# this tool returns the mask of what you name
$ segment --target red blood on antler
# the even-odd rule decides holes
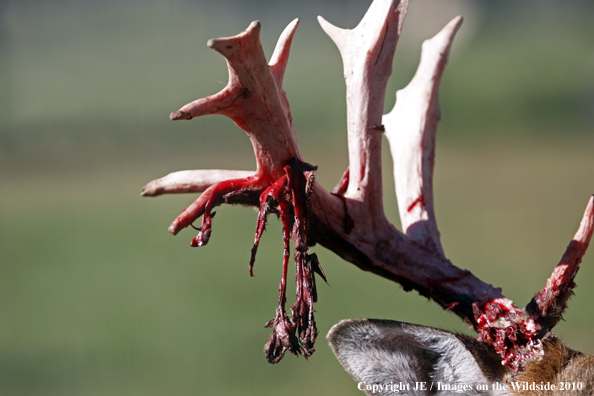
[[[306,357],[311,355],[317,332],[313,315],[313,304],[316,300],[314,272],[319,273],[325,279],[315,255],[308,255],[308,239],[309,196],[312,190],[316,168],[301,160],[292,124],[289,105],[281,85],[292,38],[298,23],[296,19],[283,32],[271,61],[267,63],[259,41],[260,23],[254,22],[242,33],[234,37],[211,40],[207,44],[226,57],[229,70],[229,84],[218,94],[189,103],[170,116],[171,120],[187,119],[206,114],[222,114],[229,117],[248,134],[252,142],[257,161],[257,171],[247,177],[223,180],[242,171],[216,172],[222,177],[218,181],[209,174],[186,171],[182,174],[177,173],[147,184],[142,194],[152,196],[167,192],[205,192],[174,220],[169,229],[174,234],[189,226],[202,215],[202,221],[198,235],[190,242],[193,247],[207,244],[212,232],[213,209],[224,203],[236,203],[260,207],[250,263],[251,276],[258,246],[265,227],[267,215],[271,212],[278,214],[283,225],[283,269],[279,292],[279,306],[275,318],[266,325],[275,328],[266,347],[266,357],[272,363],[278,363],[287,349],[294,354],[302,353]],[[292,308],[293,314],[291,320],[286,312],[286,282],[291,238],[295,243],[297,298]],[[203,180],[211,176],[210,185]]]
[[[142,195],[153,196],[165,193],[204,192],[169,227],[174,235],[203,215],[200,232],[192,242],[193,247],[206,244],[211,234],[213,208],[226,202],[260,207],[250,263],[250,274],[267,215],[271,212],[279,214],[283,227],[283,268],[276,317],[266,325],[275,329],[265,348],[267,360],[276,364],[287,350],[294,354],[312,355],[316,332],[312,303],[317,299],[313,272],[317,272],[325,279],[315,255],[308,255],[307,246],[317,242],[359,267],[400,283],[408,291],[414,289],[461,317],[479,333],[479,338],[493,345],[505,363],[517,369],[525,361],[541,354],[541,340],[558,321],[573,287],[573,279],[594,230],[594,196],[590,201],[579,230],[547,285],[525,309],[520,309],[497,288],[478,279],[469,271],[454,266],[446,257],[442,248],[434,210],[432,184],[436,130],[440,115],[438,99],[439,86],[453,39],[462,22],[460,17],[455,18],[435,36],[424,43],[418,70],[408,86],[398,92],[395,108],[388,114],[382,116],[386,84],[392,70],[393,57],[407,8],[407,0],[375,0],[358,26],[352,30],[339,29],[320,17],[320,25],[336,44],[343,59],[347,96],[349,167],[332,194],[313,181],[314,168],[304,162],[298,147],[289,106],[282,84],[292,38],[299,22],[293,21],[282,33],[270,63],[266,62],[259,40],[260,23],[254,22],[238,36],[208,41],[208,45],[226,57],[229,71],[229,84],[218,94],[189,103],[170,116],[171,120],[188,119],[205,114],[224,114],[246,132],[252,143],[257,163],[256,172],[236,171],[181,171],[151,182],[143,190]],[[381,135],[387,136],[394,163],[394,174],[402,231],[398,231],[385,217],[382,200]],[[290,238],[295,242],[297,296],[291,319],[284,309]]]
[[[273,327],[274,331],[265,347],[265,354],[268,361],[275,364],[281,360],[287,350],[293,354],[302,353],[307,359],[314,351],[313,347],[317,334],[317,330],[313,314],[313,303],[317,301],[314,272],[317,272],[326,280],[315,255],[308,255],[307,235],[308,217],[309,210],[308,205],[316,168],[297,159],[292,159],[284,168],[285,174],[263,192],[260,198],[260,209],[250,264],[251,275],[260,238],[264,230],[267,215],[272,208],[279,213],[283,229],[284,248],[283,253],[283,268],[279,291],[279,305],[275,318],[267,323],[266,327]],[[286,296],[286,283],[291,237],[295,242],[296,282],[297,299],[292,308],[292,318],[290,321],[285,310]],[[295,335],[295,329],[299,335],[299,343]]]

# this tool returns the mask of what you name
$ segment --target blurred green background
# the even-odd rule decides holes
[[[262,23],[262,43],[269,57],[284,26],[297,16],[302,20],[294,41],[285,81],[300,145],[307,162],[319,165],[318,180],[330,190],[347,165],[343,76],[338,52],[314,21],[317,14],[342,27],[355,27],[369,1],[231,1],[0,0],[0,395],[195,395],[199,394],[284,395],[312,394],[359,395],[355,384],[335,360],[323,336],[339,319],[357,317],[387,318],[473,333],[458,319],[415,293],[405,293],[398,285],[357,269],[319,246],[315,248],[331,285],[320,284],[316,318],[321,333],[312,359],[286,357],[277,367],[266,364],[262,350],[270,330],[261,328],[274,314],[281,268],[282,244],[278,222],[272,218],[258,255],[253,279],[247,269],[256,218],[254,210],[225,206],[217,211],[211,242],[205,248],[190,248],[193,229],[173,237],[166,231],[170,223],[196,196],[139,197],[143,184],[175,170],[207,168],[254,169],[254,158],[248,139],[230,120],[216,116],[171,123],[167,115],[187,102],[219,91],[228,81],[224,59],[204,45],[209,38],[234,35],[258,18]],[[453,47],[440,94],[442,117],[438,135],[435,182],[436,211],[446,254],[456,265],[499,287],[521,307],[542,287],[575,232],[590,194],[594,193],[594,6],[588,1],[513,1],[412,0],[387,94],[386,111],[394,105],[394,92],[408,83],[418,62],[421,43],[459,13],[466,18]],[[555,330],[572,347],[594,354],[594,253],[588,252],[576,281],[578,286],[565,317]],[[389,155],[384,150],[385,203],[389,217],[398,225]]]

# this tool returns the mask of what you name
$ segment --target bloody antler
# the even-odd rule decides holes
[[[250,268],[269,212],[278,213],[283,224],[284,244],[283,268],[277,314],[268,324],[274,331],[265,348],[267,359],[276,364],[286,351],[310,356],[316,336],[312,304],[316,299],[313,271],[323,275],[315,256],[308,253],[307,247],[317,242],[359,267],[400,283],[407,290],[414,289],[461,317],[479,333],[479,338],[492,344],[507,364],[517,368],[522,362],[540,354],[540,339],[557,323],[573,285],[573,278],[591,237],[594,226],[594,198],[590,200],[579,231],[547,285],[525,309],[520,309],[498,289],[455,266],[446,258],[441,245],[433,207],[432,177],[436,127],[439,120],[438,89],[453,38],[463,20],[456,18],[434,37],[424,43],[419,67],[411,83],[398,93],[394,110],[382,117],[385,89],[407,5],[407,0],[375,0],[358,26],[352,30],[341,30],[319,17],[321,26],[337,45],[343,59],[347,95],[349,167],[332,194],[314,182],[315,167],[305,163],[300,154],[282,81],[297,20],[293,21],[282,34],[271,61],[267,64],[258,38],[260,26],[256,21],[238,36],[208,41],[208,45],[226,57],[229,69],[229,83],[220,93],[190,103],[171,115],[171,119],[186,119],[205,114],[225,114],[249,135],[258,164],[256,172],[232,171],[185,171],[172,174],[147,184],[142,195],[183,192],[204,192],[171,225],[170,230],[174,235],[203,215],[201,230],[192,243],[193,247],[206,244],[211,232],[212,208],[223,203],[236,203],[260,207]],[[403,232],[398,231],[386,218],[383,211],[381,173],[381,135],[386,133],[394,160],[394,176]],[[294,240],[297,271],[297,301],[292,307],[292,319],[285,311],[285,291],[290,239]]]
[[[174,173],[150,183],[143,190],[143,195],[183,192],[204,192],[199,198],[174,220],[169,229],[175,235],[202,215],[202,224],[197,235],[191,242],[191,246],[204,246],[210,238],[212,226],[213,208],[223,203],[236,203],[259,206],[260,210],[250,264],[251,275],[260,238],[264,230],[267,215],[271,212],[278,213],[283,224],[284,251],[282,276],[279,291],[279,305],[275,318],[265,326],[275,328],[265,348],[267,360],[277,364],[287,350],[294,354],[302,353],[306,357],[311,356],[317,332],[313,314],[313,303],[316,299],[314,271],[324,276],[314,255],[308,255],[308,236],[309,196],[311,192],[316,168],[302,161],[292,124],[289,105],[282,87],[282,82],[292,39],[298,24],[296,19],[283,32],[269,65],[266,61],[259,39],[260,23],[254,21],[245,32],[233,37],[210,40],[207,45],[226,57],[229,71],[229,83],[220,93],[190,103],[170,115],[171,120],[187,119],[206,114],[223,114],[230,118],[247,133],[253,145],[257,163],[256,173],[241,171],[187,171]],[[295,241],[295,258],[297,270],[297,299],[292,308],[292,319],[286,312],[286,281],[291,238]]]

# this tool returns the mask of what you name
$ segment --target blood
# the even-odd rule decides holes
[[[482,313],[480,312],[476,303],[473,306],[475,313],[475,317],[478,327],[478,341],[484,341],[491,345],[502,358],[502,364],[512,367],[516,371],[520,369],[522,363],[528,360],[538,358],[541,353],[541,343],[534,325],[530,320],[525,318],[522,311],[515,307],[511,309],[502,304],[495,302],[490,302],[484,305]]]
[[[333,188],[332,194],[340,196],[344,196],[347,190],[350,178],[350,172],[349,168],[347,168],[337,185]]]
[[[318,332],[314,317],[313,303],[317,301],[317,293],[314,274],[318,273],[326,282],[326,277],[315,254],[308,254],[309,200],[317,168],[294,157],[283,167],[284,175],[273,181],[263,175],[248,178],[225,181],[210,187],[187,209],[174,221],[172,228],[176,231],[181,228],[189,226],[202,214],[202,225],[196,229],[200,232],[191,242],[192,246],[205,246],[211,236],[213,208],[247,191],[259,193],[259,210],[254,240],[249,265],[249,274],[253,277],[253,269],[260,240],[265,228],[267,217],[270,213],[277,213],[282,224],[283,242],[283,250],[282,273],[279,288],[278,306],[274,318],[267,323],[265,327],[272,327],[273,331],[265,346],[265,356],[270,363],[277,364],[287,351],[295,355],[301,354],[307,358],[315,351],[314,345]],[[291,306],[292,313],[290,317],[286,310],[286,289],[291,239],[295,244],[294,256],[296,267],[296,302]]]
[[[258,245],[268,213],[273,206],[279,213],[283,228],[283,270],[279,290],[279,305],[275,318],[268,323],[267,327],[273,327],[273,332],[265,347],[265,354],[268,361],[274,364],[278,363],[287,351],[293,354],[302,354],[306,359],[315,351],[314,345],[318,332],[314,318],[313,303],[317,301],[317,294],[314,273],[318,273],[326,280],[316,256],[308,254],[307,238],[309,214],[309,199],[316,168],[295,158],[284,167],[285,175],[272,184],[260,197],[260,209],[250,267],[253,266]],[[292,316],[290,320],[285,310],[286,294],[286,283],[290,243],[291,238],[295,243],[296,283],[296,302],[291,306]]]
[[[271,185],[261,194],[259,199],[260,205],[254,241],[254,245],[252,249],[250,263],[249,262],[250,271],[250,276],[253,276],[253,267],[260,239],[265,228],[266,220],[268,214],[271,208],[271,204],[269,200],[277,202],[285,202],[281,195],[284,194],[287,180],[287,175],[284,175]],[[283,228],[285,224],[285,221],[283,221]],[[283,234],[285,234],[284,229],[283,230]]]
[[[411,212],[417,204],[420,204],[422,206],[424,206],[424,196],[422,193],[418,198],[411,203],[407,209],[407,212]]]

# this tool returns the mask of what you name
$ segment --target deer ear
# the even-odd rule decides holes
[[[437,383],[451,387],[472,386],[472,390],[467,388],[463,394],[486,394],[477,390],[477,384],[486,385],[491,388],[490,383],[501,379],[502,367],[494,352],[491,353],[478,342],[472,338],[433,328],[402,323],[394,321],[366,319],[353,319],[342,321],[332,328],[327,337],[333,351],[344,368],[359,383],[359,389],[364,390],[370,395],[381,395],[394,394],[395,390],[402,394],[413,394],[416,383],[426,383],[427,391],[433,383],[433,391],[437,390]],[[407,384],[412,393],[407,393]]]

